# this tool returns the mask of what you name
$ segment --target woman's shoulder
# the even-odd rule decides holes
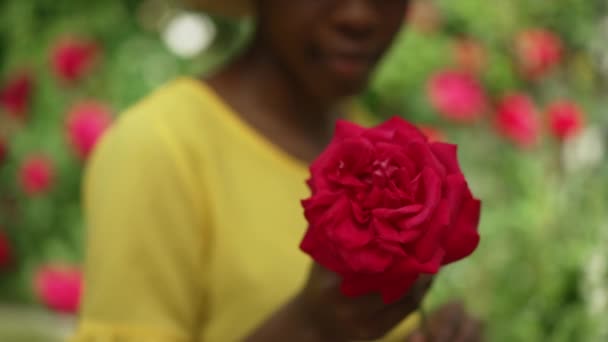
[[[119,116],[102,141],[100,145],[112,144],[121,149],[130,149],[130,148],[151,150],[164,149],[190,149],[201,145],[205,145],[206,141],[219,134],[217,130],[222,126],[216,121],[221,121],[222,107],[216,104],[217,100],[204,83],[193,78],[181,77],[165,84],[121,112]]]
[[[178,159],[185,159],[184,152],[196,150],[205,145],[206,136],[205,131],[207,126],[204,121],[215,115],[206,115],[214,109],[205,104],[205,96],[195,86],[194,80],[182,79],[177,79],[162,86],[122,112],[101,140],[95,150],[89,164],[96,165],[95,169],[99,169],[99,165],[117,164],[126,165],[136,165],[145,164],[149,167],[174,164],[190,164],[192,157],[178,163]]]
[[[183,135],[195,130],[199,132],[207,126],[203,123],[218,115],[212,115],[219,110],[214,104],[213,94],[208,90],[203,82],[193,78],[185,77],[180,77],[163,85],[124,111],[121,116],[127,121],[134,121],[154,123],[178,135]]]

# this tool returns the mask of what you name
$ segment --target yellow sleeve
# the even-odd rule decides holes
[[[187,167],[161,123],[137,113],[123,118],[105,137],[94,155],[85,177],[84,193],[87,228],[85,280],[85,288],[80,323],[73,342],[104,341],[190,342],[198,335],[203,313],[199,308],[204,307],[204,251],[209,249],[205,245],[201,199]]]

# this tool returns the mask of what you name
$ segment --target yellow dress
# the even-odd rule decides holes
[[[303,286],[311,260],[297,248],[306,226],[299,200],[309,195],[304,180],[308,177],[307,166],[292,158],[249,127],[205,84],[194,79],[182,78],[166,85],[123,114],[99,145],[91,160],[85,176],[84,203],[88,229],[85,275],[86,283],[80,320],[73,342],[217,342],[238,341],[294,295]]]

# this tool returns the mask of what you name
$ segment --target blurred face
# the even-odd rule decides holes
[[[408,0],[257,0],[257,12],[259,20],[258,38],[271,52],[288,74],[307,92],[322,101],[333,101],[356,94],[364,89],[376,64],[389,46],[404,20]]]

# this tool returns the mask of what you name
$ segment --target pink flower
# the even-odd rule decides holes
[[[32,155],[25,160],[21,167],[20,174],[21,185],[25,193],[32,196],[44,194],[49,191],[53,184],[54,178],[54,166],[52,160],[42,155]]]
[[[453,46],[453,50],[455,63],[458,69],[467,71],[476,74],[480,73],[485,67],[487,63],[487,54],[485,48],[476,40],[469,38],[463,38],[458,40],[457,40]]]
[[[556,67],[561,62],[563,51],[563,45],[561,39],[551,31],[539,28],[525,30],[516,37],[515,45],[516,55],[519,63],[519,67],[524,76],[530,79],[536,79],[545,75]]]
[[[91,101],[77,104],[70,111],[68,115],[66,124],[68,137],[71,145],[80,158],[87,159],[93,149],[98,141],[110,125],[112,120],[111,112],[104,104]]]
[[[445,134],[440,130],[436,128],[429,126],[418,126],[419,130],[427,137],[430,142],[446,142],[447,140]]]
[[[535,105],[527,95],[515,93],[504,97],[500,102],[497,109],[496,125],[498,130],[503,136],[512,141],[521,147],[529,147],[535,145],[538,140],[540,133],[540,123]]]
[[[67,83],[73,83],[80,80],[90,71],[99,55],[99,46],[94,42],[89,40],[73,38],[64,38],[57,43],[52,52],[52,65],[55,73],[59,79]]]
[[[31,75],[25,72],[13,75],[0,90],[0,107],[4,108],[11,116],[22,118],[27,111],[30,103],[32,90],[33,90],[33,81]]]
[[[485,92],[480,83],[470,74],[465,72],[452,70],[445,70],[437,73],[430,78],[427,86],[427,90],[430,101],[435,110],[448,119],[461,122],[471,122],[481,117],[487,106],[487,101]]]
[[[12,260],[12,249],[9,241],[7,236],[0,229],[0,270],[5,269],[11,264]]]
[[[35,289],[38,296],[42,303],[52,310],[63,313],[77,313],[79,309],[83,285],[82,276],[80,270],[74,267],[62,266],[44,266],[37,271],[35,278]]]
[[[562,141],[578,134],[584,125],[584,114],[580,108],[576,104],[569,101],[561,100],[563,101],[557,101],[549,105],[547,110],[547,114],[552,134],[557,138]]]

